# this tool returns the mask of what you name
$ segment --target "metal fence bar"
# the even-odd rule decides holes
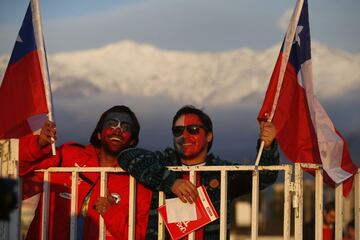
[[[48,225],[48,221],[49,207],[48,209],[49,203],[49,199],[50,183],[49,185],[50,177],[50,173],[49,171],[45,171],[44,174],[43,193],[42,211],[41,226],[42,226],[41,237],[42,240],[47,240]]]
[[[303,171],[301,166],[298,162],[295,165],[295,193],[293,205],[295,209],[295,240],[302,240],[303,238]]]
[[[192,182],[196,187],[196,175],[194,170],[191,170],[189,173],[189,178],[190,182]],[[195,240],[195,231],[191,233],[188,236],[188,240]]]
[[[221,171],[221,180],[222,184],[221,189],[221,195],[220,212],[222,213],[220,216],[220,239],[226,239],[227,231],[227,203],[226,199],[227,193],[227,170],[238,171],[243,171],[254,170],[257,168],[254,166],[220,166],[213,167],[204,166],[200,167],[170,167],[177,171],[190,171],[194,178],[192,181],[195,182],[195,171]],[[123,172],[123,170],[119,168],[101,168],[101,170],[98,168],[81,168],[75,167],[73,168],[51,168],[47,170],[44,170],[44,172],[74,172],[72,171],[81,172],[98,172],[100,171],[103,176],[108,172]],[[258,169],[261,170],[283,170],[292,169],[291,165],[284,165],[282,166],[259,166]],[[165,227],[160,218],[159,219],[159,232],[158,239],[164,239],[164,231]],[[106,181],[106,177],[103,177],[105,182],[102,181],[101,191],[101,195],[105,196]],[[158,193],[160,197],[159,200],[161,206],[164,202],[164,197],[161,197],[162,192]],[[101,233],[101,222],[102,218],[100,218],[100,229],[99,236]],[[253,180],[255,183],[253,187],[255,188],[256,184],[256,180]],[[289,192],[288,194],[290,197],[291,195]],[[103,230],[105,232],[105,225]],[[128,225],[131,225],[130,221]],[[191,174],[190,179],[191,181]]]
[[[158,218],[158,240],[162,240],[165,239],[165,225],[161,217],[159,215]],[[165,194],[161,191],[159,191],[159,201],[158,206],[162,206],[165,202]]]
[[[360,171],[358,171],[358,172],[355,176],[355,189],[354,193],[355,203],[354,207],[355,225],[355,239],[360,239]]]
[[[77,193],[78,187],[77,189],[78,172],[72,172],[71,183],[71,205],[70,232],[70,240],[76,240],[77,238]]]
[[[258,170],[254,170],[252,173],[252,193],[251,222],[251,238],[252,240],[256,240],[258,237],[258,232],[259,206],[259,172]]]
[[[315,239],[318,240],[322,240],[323,238],[323,188],[323,177],[322,172],[320,169],[316,169],[318,170],[315,170]]]
[[[291,184],[292,168],[293,167],[289,166],[285,169],[284,184],[284,213],[283,232],[283,239],[286,240],[290,240],[290,236],[291,216],[291,194],[290,190]]]
[[[129,212],[128,231],[128,239],[135,239],[135,223],[136,217],[135,219],[136,209],[136,204],[130,204],[132,203],[136,203],[136,182],[134,177],[130,176],[129,179]]]
[[[106,196],[107,190],[107,171],[102,168],[101,167],[100,182],[100,197],[108,197]],[[100,216],[99,223],[99,240],[105,240],[106,238],[105,233],[106,235],[106,227],[104,223],[104,219],[101,217]]]
[[[343,185],[341,184],[337,184],[335,191],[335,240],[342,240],[343,221]]]
[[[221,173],[221,183],[220,190],[221,194],[220,201],[220,239],[227,239],[227,170],[223,170],[222,168]]]

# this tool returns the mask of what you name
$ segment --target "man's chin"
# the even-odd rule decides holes
[[[179,157],[180,155],[181,159],[186,160],[191,160],[199,155],[197,154],[189,154],[181,152],[180,154],[179,152]]]
[[[106,148],[106,151],[109,155],[116,156],[122,151],[126,149],[128,147],[123,147],[119,148]]]

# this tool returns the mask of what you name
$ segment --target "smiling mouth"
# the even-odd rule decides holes
[[[192,143],[184,143],[181,145],[186,146],[190,146],[194,144]]]
[[[122,142],[122,139],[118,137],[111,137],[109,138],[111,141],[118,142]]]

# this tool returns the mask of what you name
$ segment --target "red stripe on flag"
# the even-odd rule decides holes
[[[44,88],[44,85],[41,72],[39,60],[37,51],[33,51],[28,54],[7,68],[0,90],[0,109],[1,117],[0,138],[16,138],[33,133],[27,123],[27,118],[31,116],[44,113],[48,113]]]

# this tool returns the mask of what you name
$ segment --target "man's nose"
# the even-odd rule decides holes
[[[191,135],[187,130],[187,128],[185,128],[183,134],[184,137],[189,137]]]

